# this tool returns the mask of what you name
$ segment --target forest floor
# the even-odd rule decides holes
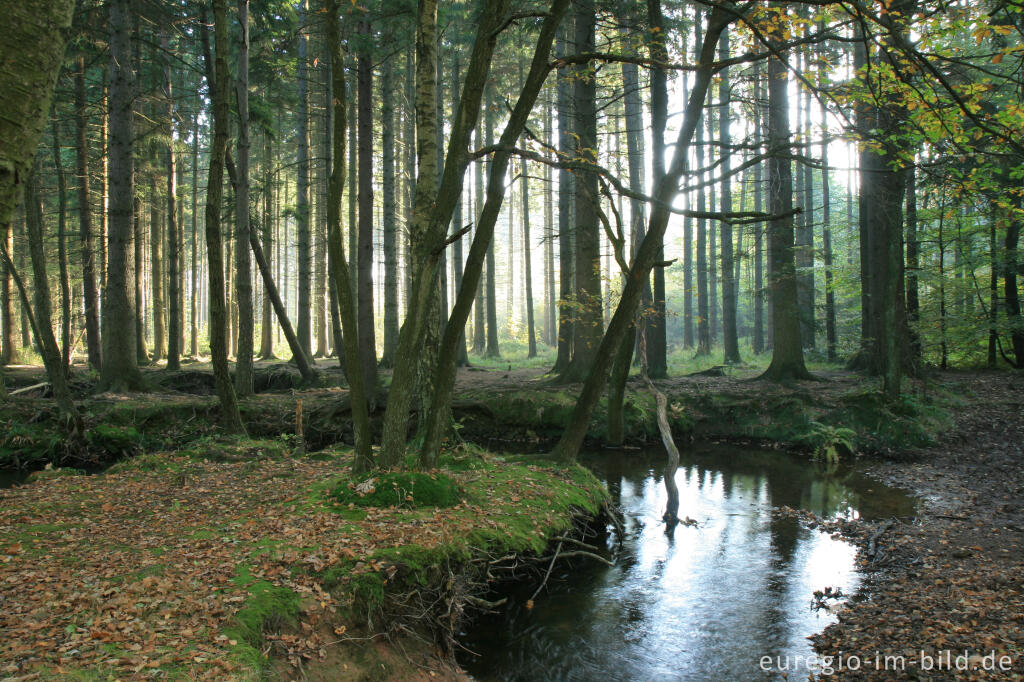
[[[332,608],[351,616],[352,591],[333,597],[319,606],[313,571],[286,577],[301,597],[297,620],[269,639],[225,635],[239,609],[253,599],[252,584],[276,586],[284,566],[304,566],[314,547],[285,539],[295,532],[302,541],[326,542],[321,533],[354,521],[324,511],[308,514],[309,489],[324,491],[329,476],[339,476],[337,463],[281,455],[294,449],[296,402],[304,401],[305,445],[314,457],[329,457],[350,439],[345,391],[331,386],[340,374],[335,365],[321,361],[322,386],[295,390],[296,371],[282,364],[258,363],[258,394],[241,403],[253,442],[232,445],[216,434],[216,401],[207,365],[193,364],[176,373],[146,369],[156,391],[144,394],[88,396],[88,381],[78,383],[89,425],[103,425],[90,456],[116,458],[132,453],[176,451],[169,471],[66,478],[2,492],[0,524],[0,592],[7,621],[21,623],[0,649],[0,673],[16,677],[26,670],[54,671],[96,633],[89,664],[139,677],[154,669],[217,677],[245,662],[224,653],[238,644],[273,654],[283,678],[325,653],[333,671],[349,666],[361,674],[382,664],[381,677],[405,678],[422,669],[452,677],[433,645],[406,636],[407,655],[369,638],[356,658],[339,658],[328,642],[374,636],[364,612],[336,636],[308,618]],[[834,368],[818,368],[819,381],[780,386],[755,381],[757,365],[670,378],[658,383],[672,401],[671,423],[679,436],[712,437],[810,452],[847,443],[866,456],[858,465],[885,482],[908,490],[922,499],[917,519],[832,526],[861,544],[866,581],[861,596],[847,604],[838,623],[815,640],[821,655],[903,655],[907,669],[894,675],[872,669],[835,671],[841,679],[1021,679],[1024,632],[1024,536],[1024,376],[1002,372],[947,372],[907,381],[905,399],[893,405],[881,401],[875,381]],[[561,431],[571,414],[577,387],[553,384],[542,369],[493,364],[460,369],[454,411],[460,437],[492,450],[543,451]],[[44,438],[53,411],[42,387],[19,393],[0,413],[14,434],[0,437],[0,467],[12,452],[44,458],[60,456],[59,448]],[[921,657],[951,650],[953,659],[965,649],[981,657],[993,651],[1014,657],[1012,672],[921,670]],[[652,401],[638,378],[628,386],[625,410],[628,442],[658,441]],[[179,579],[204,587],[195,596],[201,606],[187,655],[175,655],[167,637],[194,604],[165,605]],[[371,511],[358,521],[385,540],[368,555],[423,528],[426,518]],[[242,519],[265,515],[272,500],[284,503],[267,517],[272,568],[250,548],[241,562],[238,552],[258,534]],[[119,605],[171,616],[136,639],[131,620],[117,620]],[[8,388],[28,387],[42,381],[40,367],[5,368]],[[456,510],[430,512],[464,530],[479,521]],[[173,561],[130,549],[149,542],[175,547]],[[600,405],[590,431],[596,444],[604,437],[606,405]],[[85,604],[101,617],[101,626],[69,616]],[[81,551],[91,582],[74,582],[74,562]],[[378,575],[399,563],[391,559],[361,566]],[[509,501],[512,511],[537,498],[518,491]],[[194,527],[180,533],[184,510],[193,510]],[[203,448],[221,451],[220,462],[203,462]],[[158,602],[129,604],[141,591]],[[39,657],[45,644],[56,654]]]
[[[415,474],[377,474],[370,479],[351,476],[349,449],[305,455],[277,442],[200,443],[194,451],[145,454],[116,465],[102,475],[64,475],[50,470],[33,482],[0,492],[0,678],[7,680],[52,679],[424,679],[462,677],[441,648],[473,594],[487,591],[486,571],[499,571],[501,555],[540,557],[552,536],[571,535],[579,518],[596,516],[606,496],[602,485],[583,468],[509,462],[466,446],[447,455],[440,470]]]
[[[945,374],[946,387],[965,398],[956,414],[954,427],[934,446],[904,452],[901,461],[873,461],[866,470],[885,483],[907,489],[921,500],[919,517],[856,532],[868,576],[860,598],[840,612],[840,621],[815,638],[816,650],[837,666],[841,656],[856,656],[864,663],[861,671],[839,670],[831,677],[852,680],[901,679],[937,680],[956,679],[1024,680],[1024,376],[1002,372]],[[886,672],[886,656],[895,657]]]

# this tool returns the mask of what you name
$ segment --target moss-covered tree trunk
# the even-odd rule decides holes
[[[169,314],[168,319],[167,370],[175,370],[180,368],[182,325],[180,276],[181,255],[179,225],[179,208],[177,199],[178,185],[174,130],[175,108],[173,95],[169,57],[171,53],[167,32],[161,31],[161,45],[164,56],[163,83],[166,102],[167,125],[165,132],[167,143],[166,155],[167,231],[166,252],[167,256],[168,286],[167,294]]]

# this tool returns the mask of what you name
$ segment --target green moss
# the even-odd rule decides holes
[[[460,492],[457,483],[449,476],[442,473],[430,472],[389,472],[366,477],[357,481],[341,481],[330,493],[330,497],[338,503],[344,505],[352,504],[363,507],[452,507],[460,501]],[[360,484],[369,489],[365,494],[361,494],[357,489]]]
[[[284,626],[296,624],[300,605],[300,596],[292,590],[264,580],[254,579],[248,566],[238,566],[232,582],[248,591],[249,596],[223,634],[235,642],[232,655],[239,664],[257,674],[268,666],[268,661],[262,652],[265,632],[278,630]]]
[[[141,450],[143,441],[142,435],[132,426],[122,426],[106,424],[97,424],[86,432],[86,439],[92,449],[104,454],[107,458],[116,459],[131,456]]]

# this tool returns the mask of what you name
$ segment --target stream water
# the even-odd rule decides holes
[[[805,658],[813,654],[808,638],[835,620],[829,611],[812,609],[813,591],[833,587],[851,595],[859,585],[854,546],[801,526],[797,520],[772,514],[771,509],[782,505],[809,510],[821,516],[871,519],[913,515],[913,499],[848,469],[827,474],[806,459],[774,451],[706,444],[684,454],[676,478],[680,493],[679,517],[696,520],[696,526],[678,526],[670,537],[665,531],[664,451],[589,453],[580,460],[604,480],[625,515],[626,534],[621,543],[609,536],[608,549],[616,566],[590,565],[556,570],[530,609],[526,605],[536,586],[517,587],[500,613],[477,619],[461,635],[460,664],[479,680],[747,680],[779,678],[760,669],[761,656]],[[806,679],[807,669],[803,668],[789,679]]]

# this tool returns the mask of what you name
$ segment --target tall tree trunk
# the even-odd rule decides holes
[[[61,156],[62,152],[59,133],[59,126],[55,118],[52,125],[54,166],[57,182],[58,212],[58,262],[61,314],[61,341],[59,358],[63,372],[67,375],[70,371],[71,351],[71,285],[69,272],[66,234],[67,230],[67,184]]]
[[[12,280],[12,270],[8,267],[6,259],[0,259],[0,365],[6,365],[13,364],[18,358],[14,328],[15,319],[11,286]],[[0,249],[9,255],[13,255],[13,233],[11,220],[0,223]]]
[[[198,214],[198,153],[199,149],[198,132],[198,112],[193,114],[193,130],[191,206],[191,269],[190,276],[191,280],[190,313],[190,354],[193,359],[198,359],[198,331],[199,323],[198,319],[199,283],[199,272],[200,268],[198,242],[197,218]]]
[[[205,221],[208,266],[210,322],[208,326],[214,377],[220,405],[223,426],[230,433],[245,433],[228,367],[227,314],[225,299],[223,244],[221,229],[221,209],[222,205],[224,164],[228,141],[229,110],[228,105],[228,86],[229,76],[227,58],[229,49],[226,10],[226,0],[213,0],[215,48],[214,82],[208,83],[213,105],[213,138],[210,154]]]
[[[553,171],[550,165],[544,164],[544,263],[545,273],[544,314],[544,341],[547,346],[554,347],[557,343],[557,326],[554,252],[554,216]],[[544,109],[544,134],[545,144],[550,147],[553,142],[553,120],[552,105],[550,104]]]
[[[149,200],[150,216],[150,276],[153,323],[153,334],[154,344],[152,360],[154,363],[166,357],[166,330],[165,326],[166,312],[163,283],[164,285],[163,269],[164,259],[163,226],[157,202],[156,177],[155,172],[150,175],[150,196]]]
[[[532,266],[530,230],[529,196],[528,168],[526,158],[522,159],[521,176],[522,206],[523,236],[525,301],[527,321],[528,347],[528,358],[536,357],[537,352],[534,313],[532,279]]]
[[[456,376],[456,357],[455,348],[459,337],[458,330],[467,320],[473,301],[473,293],[483,274],[483,265],[504,198],[504,180],[510,158],[507,148],[512,146],[519,137],[539,94],[546,76],[548,60],[556,32],[570,0],[554,0],[546,16],[539,35],[527,79],[499,141],[499,150],[492,155],[489,171],[486,202],[481,213],[477,231],[471,244],[464,274],[465,285],[459,294],[443,337],[437,367],[428,426],[420,453],[420,465],[429,465],[436,461],[442,439],[448,428],[446,420]],[[481,27],[481,33],[490,29],[486,25]],[[467,92],[471,92],[467,77]],[[473,72],[472,63],[468,73]]]
[[[453,243],[454,290],[457,297],[462,286],[464,266],[464,258],[463,239],[459,238]],[[452,50],[452,111],[456,112],[461,96],[460,82],[461,76],[459,52],[457,48]],[[463,324],[457,349],[457,366],[469,366],[465,334],[465,326]],[[457,231],[463,229],[463,203],[466,192],[462,191],[459,195],[455,208],[453,220],[454,230]]]
[[[575,180],[569,170],[563,167],[558,171],[558,218],[559,274],[557,349],[556,359],[552,372],[560,375],[567,370],[571,359],[574,318],[571,298],[574,290],[573,257],[572,208]],[[567,69],[559,69],[557,74],[556,107],[558,123],[558,153],[563,158],[572,158],[573,152],[572,111],[571,92],[572,80]],[[559,32],[557,42],[557,57],[563,57],[569,54],[567,37],[572,26],[571,18],[566,20],[564,28]]]
[[[737,364],[741,361],[739,352],[737,322],[737,295],[736,282],[738,278],[734,270],[733,237],[731,224],[724,220],[720,223],[720,234],[722,275],[723,327],[724,361],[728,364]],[[720,73],[719,90],[719,114],[720,140],[722,145],[721,182],[721,210],[724,215],[732,212],[731,169],[731,153],[730,107],[731,93],[727,69]],[[728,32],[723,32],[719,47],[719,58],[724,61],[729,58],[730,44]]]
[[[581,390],[569,424],[552,452],[555,458],[571,461],[575,459],[589,427],[591,417],[606,383],[614,354],[632,327],[644,282],[662,256],[664,235],[669,221],[669,207],[679,193],[679,181],[687,168],[690,148],[696,128],[699,124],[711,81],[715,58],[715,48],[721,33],[732,20],[731,14],[723,8],[717,6],[711,10],[695,73],[695,80],[676,141],[671,164],[655,186],[650,222],[646,237],[640,245],[625,281],[618,305],[599,347],[594,364]]]
[[[923,351],[918,325],[920,321],[920,308],[918,288],[918,277],[920,246],[918,237],[917,214],[916,179],[915,165],[907,168],[905,225],[906,233],[906,305],[908,322],[910,326],[912,360],[917,363],[922,359]],[[998,272],[993,261],[993,273]],[[995,278],[992,285],[995,286]]]
[[[595,171],[577,171],[576,178],[575,213],[573,222],[575,237],[575,284],[574,291],[576,307],[573,342],[573,355],[569,366],[559,379],[566,382],[578,382],[584,379],[594,361],[603,330],[600,246],[597,209],[599,198],[598,179]],[[574,131],[576,142],[575,157],[596,163],[598,156],[596,93],[596,78],[591,65],[587,63],[576,69],[573,87]],[[575,31],[575,51],[583,53],[593,53],[595,44],[596,12],[592,0],[582,0],[575,5],[574,27]]]
[[[81,416],[74,404],[67,381],[67,368],[64,362],[50,323],[52,317],[51,300],[47,272],[48,263],[44,252],[42,210],[37,186],[39,166],[37,162],[35,171],[31,171],[25,186],[25,204],[28,245],[33,271],[34,315],[29,315],[44,364],[61,416],[70,425],[73,438],[84,433]],[[23,306],[27,312],[30,308],[24,288],[20,286]],[[9,267],[11,262],[5,258]]]
[[[97,372],[101,370],[101,344],[99,330],[99,305],[96,278],[96,264],[90,200],[90,183],[88,157],[88,127],[87,100],[85,82],[85,57],[80,55],[77,62],[76,76],[76,150],[78,185],[78,198],[83,290],[85,305],[85,323],[88,364]],[[9,328],[10,316],[8,312],[3,325],[5,330]],[[3,296],[9,297],[8,285],[4,282]],[[6,347],[6,343],[0,340],[0,347]],[[4,356],[0,350],[0,360]]]
[[[711,347],[710,309],[709,302],[707,243],[707,220],[701,216],[697,221],[696,257],[697,281],[697,345],[696,356],[709,355]],[[696,139],[695,150],[698,187],[697,192],[697,210],[703,214],[707,209],[704,183],[704,141],[703,136],[704,126],[701,122],[695,132]],[[697,36],[697,50],[700,44],[700,26],[698,21],[696,26]]]
[[[493,241],[489,244],[486,261],[486,280],[485,295],[487,307],[487,331],[486,358],[500,358],[500,351],[498,337],[495,260],[494,247]],[[493,145],[494,109],[492,87],[488,86],[487,91],[487,99],[484,112],[485,146]],[[490,167],[494,160],[489,160],[487,166],[488,175],[490,175]]]
[[[309,117],[308,70],[308,39],[304,26],[307,9],[307,0],[301,0],[299,7],[299,25],[297,77],[298,87],[297,201],[296,207],[297,243],[298,258],[297,271],[298,284],[297,319],[297,335],[303,351],[311,358],[311,288],[312,250],[310,220]]]
[[[274,160],[272,135],[265,133],[263,137],[264,157],[263,169],[264,177],[264,194],[263,199],[264,205],[261,235],[263,253],[268,254],[272,252],[273,222],[276,218],[272,205],[272,177],[271,168]],[[259,354],[260,359],[266,360],[274,358],[273,309],[273,305],[268,288],[264,282],[261,324],[261,340]]]
[[[146,345],[146,305],[144,281],[144,262],[145,244],[142,215],[142,199],[137,193],[133,200],[133,211],[132,215],[134,239],[134,259],[133,272],[134,276],[135,300],[138,313],[135,318],[136,324],[136,349],[137,361],[140,365],[149,362],[149,355]]]
[[[436,186],[437,163],[435,146],[438,140],[436,113],[436,49],[437,9],[433,0],[423,0],[418,9],[416,102],[419,167],[414,215],[410,230],[414,251],[414,267],[409,310],[400,334],[397,360],[384,418],[381,464],[394,467],[404,453],[408,431],[409,411],[421,365],[420,360],[430,318],[430,303],[437,293],[438,270],[447,239],[447,231],[458,196],[462,192],[465,173],[470,157],[468,149],[470,137],[479,113],[501,22],[507,10],[506,0],[489,0],[483,8],[459,106],[452,126],[440,189]],[[451,401],[436,402],[434,390],[429,401],[431,416],[448,415]],[[457,359],[453,349],[438,358],[446,362]],[[457,338],[459,326],[465,323],[464,317],[458,324],[446,326]]]
[[[320,92],[322,98],[323,114],[320,118],[320,151],[316,184],[317,188],[317,209],[315,249],[315,278],[313,286],[313,302],[315,313],[316,357],[327,357],[330,353],[328,340],[327,291],[327,225],[325,208],[328,200],[331,147],[331,138],[333,101],[331,66],[326,44],[323,44],[324,59],[319,71],[324,77],[324,82]]]
[[[376,391],[377,383],[377,365],[373,301],[373,194],[372,190],[373,174],[373,113],[372,90],[373,75],[369,43],[365,42],[357,60],[358,99],[359,187],[358,191],[359,209],[357,277],[358,333],[360,359],[363,376],[363,387],[371,401]],[[359,33],[368,41],[371,34],[369,22],[364,19],[359,25]]]
[[[141,388],[142,380],[138,367],[137,336],[138,318],[136,288],[132,285],[138,261],[135,257],[134,205],[135,197],[133,155],[133,101],[134,81],[131,63],[129,12],[129,0],[111,0],[109,5],[110,57],[108,180],[109,194],[109,214],[106,285],[103,290],[102,326],[103,362],[101,372],[101,386],[108,391]]]
[[[393,67],[387,59],[382,65],[381,83],[382,183],[382,218],[384,273],[384,334],[381,367],[391,368],[394,364],[394,355],[397,345],[399,329],[398,261],[397,244],[398,232],[395,213],[395,164],[394,131],[395,125],[393,83]]]
[[[238,0],[238,16],[240,32],[238,51],[238,67],[236,90],[239,123],[238,141],[235,243],[234,253],[236,299],[238,311],[238,341],[235,370],[235,388],[237,395],[243,397],[253,393],[254,310],[251,265],[248,246],[250,240],[249,171],[250,144],[249,133],[248,79],[249,55],[249,0]]]
[[[165,132],[167,140],[166,160],[167,222],[167,240],[166,244],[168,276],[168,289],[167,293],[169,309],[167,351],[167,370],[176,370],[180,368],[181,314],[181,299],[179,286],[180,266],[179,234],[178,230],[177,173],[176,168],[174,126],[175,111],[172,88],[170,63],[166,60],[170,54],[169,41],[165,31],[161,31],[161,47],[164,54],[164,95],[166,99],[167,128]]]
[[[1008,226],[1005,241],[1004,268],[1003,267],[1004,279],[1005,305],[1011,329],[1011,341],[1017,368],[1024,368],[1024,324],[1022,320],[1020,298],[1017,282],[1017,274],[1018,246],[1020,231],[1020,222],[1014,218]]]
[[[801,342],[804,348],[813,349],[816,345],[814,262],[814,244],[813,240],[814,222],[813,176],[807,160],[798,162],[798,177],[801,186],[797,189],[802,197],[802,210],[796,234],[797,293],[801,327]],[[802,129],[798,123],[798,128],[803,135],[802,156],[809,160],[812,156],[810,109],[810,91],[801,87],[798,91],[798,111],[802,116]],[[809,61],[809,54],[803,49],[801,59],[805,71]]]
[[[473,352],[478,355],[483,355],[486,347],[486,340],[485,323],[486,311],[483,282],[477,286],[474,308],[474,331]],[[474,168],[474,188],[475,192],[474,213],[477,218],[474,235],[479,226],[479,220],[483,207],[483,173],[484,163],[482,159],[477,159],[473,162]],[[477,147],[481,147],[482,124],[479,120],[475,133]]]
[[[837,335],[834,274],[833,269],[834,263],[831,222],[831,195],[828,148],[830,140],[827,118],[827,108],[823,100],[820,107],[822,133],[821,152],[822,178],[822,200],[823,244],[825,267],[826,321],[826,336],[827,358],[829,362],[837,362]]]
[[[763,353],[766,349],[764,330],[764,305],[766,296],[763,266],[764,261],[763,248],[765,229],[764,223],[757,223],[751,226],[754,231],[755,246],[754,251],[754,334],[752,344],[752,349],[755,355]],[[762,134],[763,127],[762,80],[762,72],[759,65],[755,67],[754,82],[754,92],[755,112],[754,125],[756,140],[755,154],[763,153]],[[763,208],[763,163],[759,161],[753,166],[754,200],[754,211],[760,213]]]
[[[345,345],[344,356],[347,369],[356,450],[353,468],[356,472],[366,471],[373,466],[367,397],[362,382],[361,354],[359,344],[357,310],[344,253],[341,231],[341,205],[345,174],[345,135],[347,122],[346,111],[347,92],[343,58],[338,26],[338,9],[336,0],[325,0],[326,20],[326,42],[331,55],[331,66],[333,97],[333,138],[332,165],[329,183],[327,212],[328,224],[328,246],[332,277],[344,328],[343,341]]]
[[[805,366],[801,341],[794,248],[793,187],[791,159],[792,151],[789,118],[790,106],[787,71],[783,60],[786,55],[776,37],[773,41],[776,52],[768,61],[768,153],[769,213],[776,217],[769,222],[769,279],[773,303],[772,310],[773,346],[772,361],[762,378],[776,381],[809,379],[810,375]],[[784,2],[774,2],[776,7],[786,7]]]
[[[664,267],[656,264],[653,274],[653,313],[647,323],[645,332],[648,369],[648,375],[652,380],[667,377],[667,335],[666,296]],[[664,136],[667,123],[668,95],[666,70],[656,65],[651,68],[652,179],[656,187],[665,175],[665,147]],[[647,10],[650,33],[650,48],[652,57],[660,63],[669,62],[665,34],[665,28],[661,0],[647,0]],[[658,262],[665,261],[663,242],[659,247]]]

